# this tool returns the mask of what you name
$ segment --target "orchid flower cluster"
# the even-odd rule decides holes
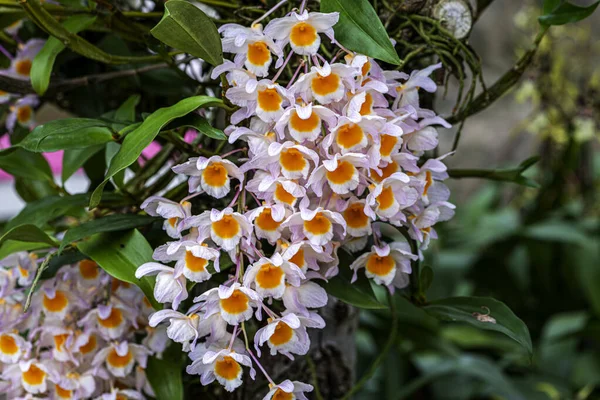
[[[5,122],[7,131],[12,133],[18,125],[28,130],[33,129],[36,124],[34,116],[34,110],[39,104],[39,98],[35,95],[28,95],[22,96],[9,93],[0,90],[0,106],[4,104],[9,104],[9,111]],[[24,43],[19,43],[17,52],[14,56],[7,51],[0,45],[0,50],[10,61],[10,65],[8,69],[0,70],[0,75],[4,75],[21,80],[29,80],[34,58],[41,49],[45,43],[45,40],[37,39],[32,39]],[[18,40],[17,33],[23,21],[18,21],[4,30]]]
[[[0,392],[10,399],[77,399],[92,398],[104,400],[129,399],[145,399],[144,394],[154,396],[145,374],[147,358],[151,355],[160,356],[169,343],[164,327],[152,328],[147,326],[152,306],[138,287],[110,277],[91,260],[83,260],[75,264],[60,267],[54,277],[47,279],[33,295],[30,308],[24,313],[23,304],[42,260],[33,253],[18,252],[0,261]]]
[[[148,214],[163,217],[166,233],[175,240],[155,249],[154,261],[138,267],[136,277],[156,274],[155,299],[172,307],[150,315],[150,327],[168,321],[167,335],[189,353],[188,374],[198,374],[204,386],[216,380],[230,392],[241,385],[245,367],[254,380],[256,365],[270,383],[265,399],[303,399],[312,386],[296,381],[274,382],[259,362],[261,351],[293,357],[306,354],[311,346],[307,328],[323,328],[326,322],[314,311],[328,304],[327,292],[315,281],[327,281],[339,273],[339,251],[364,252],[350,266],[356,278],[359,271],[391,291],[408,285],[412,261],[418,258],[406,241],[386,243],[374,222],[381,221],[406,229],[423,250],[436,235],[434,223],[452,218],[454,206],[448,202],[449,190],[442,182],[448,175],[441,159],[429,159],[419,164],[420,156],[438,145],[436,125],[450,126],[432,111],[420,107],[418,89],[434,93],[436,85],[429,75],[441,65],[435,65],[409,75],[395,70],[385,71],[371,58],[350,52],[335,41],[333,29],[339,14],[311,12],[302,8],[262,26],[258,21],[249,28],[235,24],[222,25],[223,50],[236,56],[213,70],[213,79],[224,73],[227,79],[226,98],[239,108],[231,117],[232,125],[225,129],[229,142],[246,141],[247,148],[208,158],[197,157],[173,168],[174,172],[188,176],[190,195],[179,203],[153,195],[141,205]],[[235,267],[227,280],[192,299],[191,307],[183,312],[178,309],[187,298],[190,285],[210,280],[220,270],[225,252]],[[220,200],[234,192],[228,207],[193,214],[190,200],[201,193]],[[341,49],[329,62],[319,52],[322,33]],[[294,55],[299,57],[297,70],[287,82],[277,81]],[[254,318],[260,324],[251,346],[245,323]],[[242,166],[226,158],[242,151],[248,151]],[[272,63],[278,71],[269,79]],[[339,54],[345,54],[344,62],[336,61]]]

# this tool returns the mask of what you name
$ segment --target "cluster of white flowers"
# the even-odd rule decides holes
[[[145,369],[148,356],[153,354],[160,355],[169,343],[165,329],[148,327],[148,317],[153,309],[139,287],[111,278],[92,261],[88,260],[61,267],[53,278],[47,279],[33,295],[30,309],[24,313],[23,306],[29,288],[43,259],[37,257],[32,253],[22,252],[11,255],[0,262],[0,392],[8,399],[75,399],[94,398],[104,400],[131,399],[144,399],[143,393],[153,397],[153,392],[146,378]]]
[[[267,320],[254,337],[254,349],[260,358],[260,348],[266,344],[271,354],[281,353],[291,358],[308,353],[310,343],[307,328],[324,328],[325,322],[314,310],[327,305],[327,293],[314,280],[327,280],[338,274],[338,252],[341,247],[354,253],[365,249],[371,237],[374,244],[350,266],[356,272],[364,267],[366,276],[391,289],[406,287],[414,258],[407,242],[384,243],[380,234],[371,224],[377,220],[404,227],[423,249],[435,235],[434,224],[452,217],[454,206],[447,202],[450,192],[441,181],[448,177],[441,159],[429,159],[420,165],[420,155],[438,145],[436,124],[449,125],[432,111],[420,107],[418,89],[434,92],[437,86],[429,76],[439,65],[409,74],[383,70],[373,59],[349,52],[334,41],[333,28],[339,15],[300,10],[270,21],[264,29],[258,22],[248,28],[233,23],[220,27],[224,51],[236,56],[214,69],[213,78],[225,73],[228,82],[227,99],[239,107],[226,130],[230,142],[246,141],[248,158],[239,166],[225,158],[242,150],[219,156],[193,158],[172,170],[189,177],[190,195],[179,203],[153,195],[141,206],[149,215],[165,217],[164,230],[175,240],[155,249],[154,262],[141,265],[136,276],[156,274],[155,298],[161,303],[171,303],[172,308],[156,312],[149,320],[152,327],[168,319],[168,337],[182,344],[192,361],[186,372],[199,375],[204,386],[216,380],[230,392],[241,385],[244,366],[253,379],[256,365],[271,383],[265,399],[303,399],[312,386],[299,382],[274,382],[259,362],[247,338],[245,321],[267,314]],[[185,312],[178,311],[181,302],[188,298],[189,282],[204,282],[220,271],[221,253],[227,253],[235,268],[226,281],[194,298],[192,306]],[[193,216],[191,198],[203,193],[220,200],[231,192],[234,179],[234,195],[227,208],[209,210]],[[319,54],[322,32],[339,46],[346,62],[327,61]],[[294,55],[299,55],[299,66],[289,81],[280,84],[277,80]],[[274,56],[277,72],[269,79]]]
[[[29,130],[35,127],[34,110],[39,104],[39,98],[35,95],[27,95],[23,96],[13,94],[0,90],[0,105],[8,103],[10,111],[5,122],[7,130],[12,133],[17,124]],[[3,50],[4,55],[10,59],[11,63],[8,69],[0,70],[0,75],[4,75],[21,80],[29,80],[32,66],[33,60],[45,43],[45,40],[37,39],[32,39],[25,43],[19,44],[17,53],[14,56]],[[20,26],[21,21],[17,21],[13,27],[5,29],[6,32],[14,34],[16,39],[17,30]]]

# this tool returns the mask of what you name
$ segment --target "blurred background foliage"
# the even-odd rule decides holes
[[[398,299],[399,327],[390,352],[357,399],[539,399],[600,399],[600,203],[597,198],[600,185],[599,123],[600,117],[600,70],[598,64],[600,43],[593,19],[578,24],[553,27],[541,42],[538,53],[526,76],[511,94],[512,100],[529,111],[511,128],[513,144],[527,146],[541,160],[525,175],[541,184],[539,189],[504,183],[488,183],[459,187],[453,192],[460,197],[456,216],[439,230],[439,238],[425,254],[425,263],[433,270],[433,280],[426,293],[427,302],[454,296],[489,296],[504,302],[529,328],[533,344],[532,356],[521,346],[501,334],[462,323],[442,323],[408,301]],[[363,374],[390,336],[390,313],[362,311],[358,339],[359,376]],[[515,28],[532,35],[539,9],[530,1],[514,16]],[[457,158],[467,155],[459,150]]]

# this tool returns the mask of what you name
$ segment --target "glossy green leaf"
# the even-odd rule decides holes
[[[151,34],[159,40],[168,45],[174,48],[185,52],[202,59],[214,66],[221,64],[223,60],[221,39],[216,27],[210,18],[201,10],[189,2],[180,0],[171,0],[165,4],[165,10],[164,15],[160,22],[151,30]]]
[[[113,232],[97,234],[82,242],[77,245],[79,250],[93,260],[110,275],[120,280],[137,285],[144,293],[155,309],[160,309],[161,307],[154,298],[153,293],[155,278],[146,276],[139,279],[135,278],[135,272],[140,265],[152,261],[153,250],[144,237],[138,230],[132,230],[124,233],[118,234]]]
[[[85,163],[94,155],[100,151],[104,148],[103,144],[99,145],[83,148],[77,149],[69,149],[64,151],[63,156],[62,171],[61,178],[63,183],[67,181],[78,169],[82,168]]]
[[[58,195],[59,193],[58,187],[54,183],[49,180],[39,180],[27,179],[19,177],[15,177],[15,190],[20,197],[27,203],[35,201],[45,197]]]
[[[222,130],[212,127],[206,118],[194,113],[185,116],[181,118],[176,119],[170,124],[168,128],[187,127],[192,128],[198,131],[202,134],[211,138],[219,140],[227,140],[227,137]]]
[[[0,237],[0,246],[8,240],[33,243],[44,243],[53,246],[57,245],[56,241],[35,225],[27,224],[14,227],[8,231]]]
[[[423,307],[425,311],[443,321],[464,322],[482,329],[496,331],[504,334],[511,338],[521,345],[527,350],[529,354],[533,353],[531,338],[527,327],[524,322],[520,319],[503,303],[492,298],[484,297],[455,297],[435,301]]]
[[[104,180],[94,191],[90,200],[90,208],[96,207],[101,199],[104,186],[115,175],[126,168],[137,160],[142,152],[155,138],[161,129],[173,120],[189,113],[200,107],[207,107],[219,104],[223,104],[221,100],[207,96],[195,96],[183,100],[170,107],[161,108],[148,116],[140,126],[126,136],[118,152],[112,160]]]
[[[40,51],[33,60],[30,77],[33,88],[39,95],[43,95],[47,91],[49,84],[52,71],[56,58],[66,47],[61,41],[54,37],[50,36]],[[62,25],[71,33],[77,33],[85,29],[94,23],[97,17],[89,15],[73,15],[65,20]]]
[[[18,146],[33,152],[49,152],[67,149],[76,149],[103,144],[114,140],[113,132],[105,122],[99,120],[84,118],[72,118],[55,120],[39,126],[34,129]]]
[[[379,17],[368,0],[322,0],[320,10],[327,13],[334,12],[339,12],[339,22],[333,27],[335,34],[335,39],[347,48],[357,52],[398,66],[401,62]]]
[[[139,103],[140,99],[140,95],[132,95],[114,112],[113,119],[119,122],[112,124],[113,129],[119,130],[134,123],[135,123],[136,108]]]
[[[543,15],[548,14],[555,9],[561,4],[562,0],[544,0],[543,3]]]
[[[544,4],[544,12],[546,13],[538,18],[540,24],[547,26],[560,25],[577,22],[589,17],[596,9],[600,3],[600,0],[586,7],[577,6],[569,2],[564,2],[558,5],[557,6],[557,1],[549,1],[548,4]]]
[[[12,175],[26,179],[43,180],[48,180],[53,181],[53,176],[48,163],[44,157],[40,154],[36,154],[23,149],[15,149],[17,150],[8,152],[6,151],[0,154],[0,169]]]
[[[378,301],[374,293],[369,280],[364,274],[359,272],[357,281],[351,283],[353,273],[349,267],[353,260],[352,256],[343,250],[339,250],[338,255],[340,260],[339,267],[339,274],[327,282],[321,281],[316,281],[331,295],[348,304],[365,309],[384,309],[388,307]]]
[[[154,356],[149,358],[146,370],[146,375],[155,393],[156,400],[182,400],[184,397],[184,389],[182,377],[183,365],[183,355],[180,344],[171,342],[170,346],[166,349],[161,358],[159,359]]]
[[[59,253],[63,250],[65,246],[69,244],[98,233],[128,230],[149,224],[156,220],[156,218],[144,215],[128,214],[113,214],[107,216],[86,222],[78,226],[69,229],[64,236],[59,249]]]
[[[22,251],[29,251],[45,249],[51,246],[47,243],[33,242],[26,242],[15,240],[7,239],[0,247],[0,260],[1,260],[10,255]]]

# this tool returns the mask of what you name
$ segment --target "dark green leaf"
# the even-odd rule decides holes
[[[596,315],[600,317],[600,246],[597,241],[587,241],[584,246],[573,251],[573,257],[574,265],[578,265],[578,271],[581,284],[583,291]]]
[[[128,214],[113,214],[104,217],[86,222],[76,227],[70,228],[65,234],[59,249],[59,253],[63,250],[65,246],[69,244],[98,233],[110,232],[115,231],[128,230],[149,224],[156,220],[156,218],[144,215]]]
[[[433,281],[433,269],[428,266],[424,266],[420,272],[419,281],[420,294],[425,294],[431,285]]]
[[[48,88],[51,74],[56,58],[60,52],[64,50],[66,46],[57,38],[50,36],[40,51],[33,60],[30,77],[33,88],[39,95],[43,95]],[[97,17],[89,15],[75,15],[66,19],[62,24],[70,33],[77,33],[85,29],[94,23]]]
[[[101,199],[104,186],[115,175],[126,168],[137,160],[142,152],[155,138],[161,129],[174,119],[184,116],[200,107],[207,107],[223,103],[222,101],[213,97],[203,96],[195,96],[182,100],[171,107],[161,108],[153,113],[136,129],[126,136],[120,149],[112,160],[105,178],[103,182],[94,190],[90,200],[90,208],[96,207]]]
[[[162,355],[161,360],[154,356],[149,358],[146,373],[148,379],[156,395],[156,400],[182,400],[184,397],[184,392],[182,376],[183,363],[181,345],[172,342]]]
[[[504,334],[521,344],[531,355],[533,350],[530,334],[528,329],[524,322],[520,319],[503,303],[492,298],[484,297],[455,297],[432,302],[424,307],[425,311],[441,320],[467,323],[482,329],[496,331]],[[495,320],[491,320],[481,317],[488,314]]]
[[[374,293],[368,278],[362,273],[358,273],[358,279],[353,283],[350,282],[353,274],[349,267],[353,260],[351,255],[343,250],[339,250],[338,253],[340,259],[339,268],[339,274],[327,282],[321,281],[317,281],[329,294],[348,304],[365,309],[384,309],[388,307],[378,301]]]
[[[30,224],[22,225],[13,228],[8,231],[0,237],[0,247],[5,241],[10,240],[23,242],[36,243],[45,243],[52,246],[56,246],[57,242],[38,227]]]
[[[0,156],[0,169],[1,169],[10,174],[21,178],[39,180],[48,180],[53,181],[53,175],[46,159],[40,154],[36,154],[23,149],[15,149],[17,150],[3,152]]]
[[[163,17],[159,23],[151,30],[151,34],[159,40],[168,45],[202,59],[214,66],[223,63],[221,39],[216,27],[210,18],[203,11],[186,1],[176,0],[172,0],[165,4],[165,12]]]
[[[54,256],[48,264],[47,268],[43,272],[41,276],[41,280],[48,279],[54,277],[60,268],[65,265],[74,264],[78,262],[87,258],[83,253],[76,249],[71,249],[68,251],[66,251],[62,254]]]
[[[546,26],[559,25],[581,21],[591,15],[596,9],[600,3],[600,0],[587,7],[582,7],[572,4],[569,2],[564,2],[558,6],[556,0],[553,1],[547,1],[548,5],[544,4],[544,15],[540,16],[538,19],[541,24]],[[552,6],[555,7],[549,11]]]
[[[65,150],[63,154],[62,173],[61,179],[63,183],[67,181],[75,172],[85,164],[87,160],[100,151],[104,148],[104,145],[97,145],[79,149],[73,149]]]
[[[66,149],[77,149],[106,143],[114,140],[112,131],[105,122],[99,120],[83,118],[72,118],[55,120],[39,126],[34,129],[24,140],[19,143],[19,146],[34,152],[49,152]]]
[[[193,113],[185,116],[181,118],[176,119],[167,127],[173,129],[179,127],[189,127],[198,130],[202,134],[211,138],[219,140],[227,140],[227,137],[222,130],[212,127],[208,121],[203,117],[197,114]]]
[[[140,265],[152,261],[153,250],[144,237],[138,230],[132,230],[128,232],[119,234],[111,233],[102,233],[94,235],[90,238],[78,244],[78,249],[94,261],[109,274],[117,279],[137,285],[144,293],[155,309],[160,309],[161,307],[154,298],[153,291],[155,278],[146,276],[139,279],[135,278],[135,272]]]
[[[27,203],[35,201],[48,196],[54,196],[59,194],[57,186],[52,182],[48,180],[42,180],[44,181],[15,177],[15,190],[22,199]]]
[[[562,1],[563,0],[544,0],[543,3],[543,15],[548,14],[559,6]]]
[[[321,12],[340,12],[339,21],[334,27],[335,39],[347,48],[357,52],[398,66],[401,62],[379,17],[371,5],[368,0],[321,0]]]
[[[120,122],[112,125],[114,130],[119,130],[125,127],[130,125],[135,122],[136,108],[139,103],[140,99],[140,95],[132,95],[115,111],[113,119]]]

